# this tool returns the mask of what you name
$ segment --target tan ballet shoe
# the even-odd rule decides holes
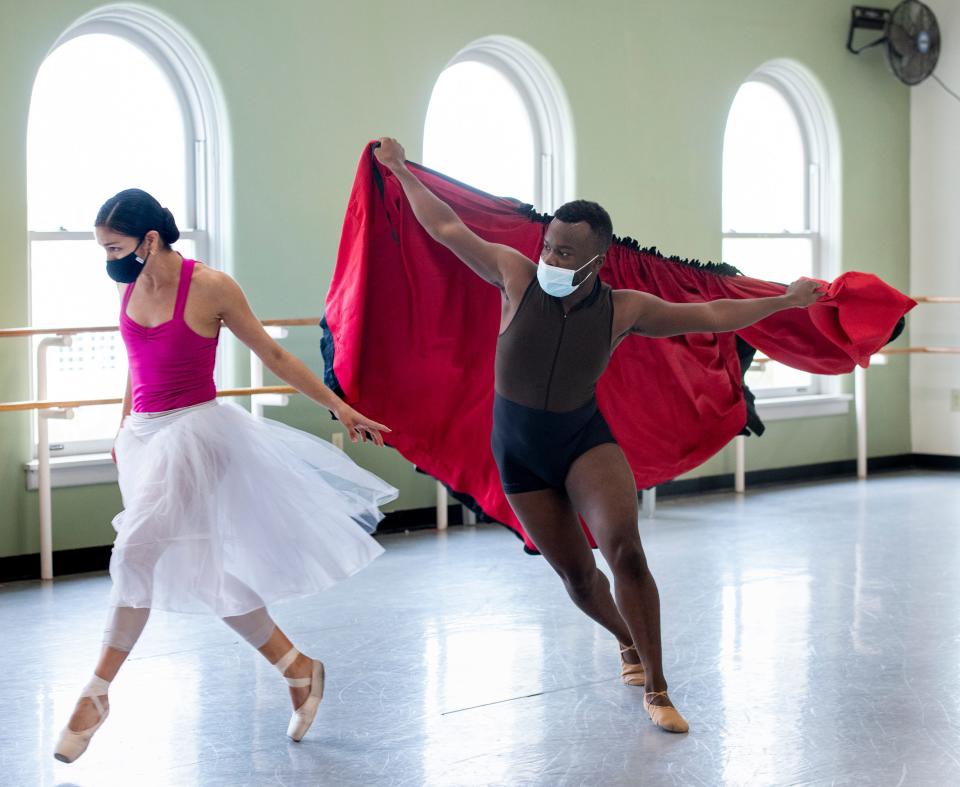
[[[655,725],[669,732],[678,733],[686,733],[689,729],[688,723],[672,705],[653,705],[648,701],[648,697],[661,696],[667,697],[667,691],[657,691],[655,692],[645,692],[643,703],[645,709]]]
[[[621,645],[620,649],[621,669],[622,679],[624,683],[628,685],[641,687],[645,685],[645,671],[642,663],[633,664],[627,663],[623,657],[624,653],[632,650],[636,652],[635,646],[625,646]]]

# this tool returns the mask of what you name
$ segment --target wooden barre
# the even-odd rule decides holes
[[[71,409],[86,406],[105,405],[122,403],[122,398],[105,398],[103,399],[71,400],[56,401],[50,400],[0,403],[0,412],[27,411],[50,409]],[[230,397],[247,396],[261,394],[290,394],[299,393],[297,389],[287,386],[265,386],[254,388],[244,388],[224,389],[217,392],[217,397]]]
[[[893,348],[877,350],[874,355],[894,355],[917,354],[942,354],[946,355],[955,354],[960,354],[960,347],[942,347],[925,346],[921,347]],[[772,362],[773,359],[763,356],[752,359],[752,365],[762,365]]]
[[[951,355],[960,354],[960,347],[942,347],[925,346],[921,347],[914,347],[882,349],[878,350],[874,355],[897,355],[920,354],[943,355]],[[763,367],[773,360],[767,357],[756,357],[751,363],[751,370],[759,370],[752,367]]]
[[[960,354],[960,347],[915,347],[901,348],[881,349],[875,354],[889,355],[912,354]]]
[[[101,398],[103,399],[29,401],[0,403],[0,412],[27,411],[50,409],[71,409],[79,407],[116,404],[122,402],[122,398]],[[256,388],[244,388],[224,389],[217,392],[217,397],[234,397],[264,394],[292,394],[299,393],[297,389],[287,386],[265,386]],[[917,354],[952,355],[960,355],[960,347],[912,347],[881,350],[875,354],[892,355]],[[764,364],[771,360],[767,358],[757,359],[753,363]]]
[[[16,328],[0,329],[0,338],[26,337],[38,335],[73,335],[85,333],[93,333],[114,332],[118,330],[118,325],[108,326],[91,326],[48,328]],[[265,326],[316,326],[320,324],[321,317],[310,317],[306,318],[285,318],[262,320],[261,324]]]

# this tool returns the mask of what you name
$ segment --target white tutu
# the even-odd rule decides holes
[[[215,401],[156,415],[133,413],[125,421],[115,444],[124,510],[112,521],[117,533],[110,564],[113,605],[191,612],[212,612],[221,617],[240,615],[276,601],[313,594],[357,572],[384,551],[369,534],[383,516],[377,507],[397,498],[397,490],[358,466],[343,452],[321,439],[272,421],[259,421],[240,407]]]

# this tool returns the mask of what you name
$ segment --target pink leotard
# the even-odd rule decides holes
[[[193,272],[195,261],[183,259],[174,312],[171,319],[154,327],[141,326],[127,315],[127,306],[136,282],[130,284],[123,295],[119,325],[121,335],[127,348],[131,378],[133,411],[151,413],[162,412],[198,404],[212,399],[217,395],[213,377],[218,337],[209,338],[201,336],[188,326],[184,318],[184,312]]]

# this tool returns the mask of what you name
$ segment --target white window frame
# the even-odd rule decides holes
[[[181,238],[194,240],[197,257],[216,268],[230,272],[232,268],[232,184],[229,122],[222,91],[204,52],[189,34],[165,16],[147,7],[128,4],[112,4],[95,9],[79,18],[58,37],[47,56],[64,43],[79,36],[98,33],[120,37],[141,49],[166,73],[182,110],[185,127],[187,179],[187,216],[178,218],[185,228],[181,230]],[[53,457],[76,457],[70,466],[75,467],[86,459],[92,468],[104,467],[104,452],[110,452],[112,439],[60,443],[52,453]],[[28,304],[32,303],[32,263],[30,257],[33,241],[93,240],[94,232],[28,230]],[[218,349],[217,380],[233,378],[235,357]],[[90,484],[115,480],[115,472],[111,463],[102,473],[84,476]],[[32,429],[34,461],[28,464],[28,469],[36,463],[36,422],[34,418]],[[36,370],[31,379],[32,396],[36,395]],[[31,346],[30,368],[34,369],[35,357]],[[54,471],[53,486],[62,485]]]
[[[573,199],[575,194],[575,135],[572,114],[562,83],[549,62],[537,51],[521,40],[505,35],[491,35],[473,41],[458,52],[444,67],[443,71],[458,63],[472,61],[492,67],[506,78],[518,93],[528,113],[533,133],[535,165],[534,206],[538,211],[551,213],[564,203]]]
[[[787,101],[797,121],[803,145],[807,175],[805,183],[805,198],[806,230],[802,232],[770,233],[752,232],[732,232],[723,227],[722,239],[781,238],[808,238],[812,240],[813,276],[829,280],[841,273],[841,150],[839,133],[834,111],[824,88],[811,71],[797,61],[786,59],[775,59],[763,64],[749,75],[745,82],[760,82],[773,88]],[[796,412],[798,417],[820,414],[813,400],[820,399],[826,408],[822,414],[836,414],[840,405],[845,409],[850,396],[842,394],[842,380],[836,376],[814,375],[812,386],[756,390],[758,406],[768,403],[765,409],[770,410],[774,400],[784,399],[782,405],[775,408],[778,413]]]

